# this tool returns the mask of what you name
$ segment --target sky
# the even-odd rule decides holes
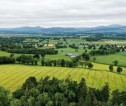
[[[126,25],[126,0],[0,0],[0,27],[2,28],[13,27],[30,26],[35,27],[33,26],[50,27],[90,27],[108,25],[115,24]]]

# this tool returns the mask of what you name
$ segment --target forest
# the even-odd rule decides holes
[[[5,90],[4,88],[0,87],[0,105],[3,106],[113,106],[122,104],[124,106],[126,105],[126,92],[119,92],[119,90],[115,90],[112,92],[112,96],[110,100],[109,89],[110,89],[108,83],[107,83],[100,89],[92,88],[88,88],[86,84],[86,81],[83,77],[79,83],[76,82],[78,81],[72,81],[72,80],[68,78],[63,80],[58,80],[58,79],[54,77],[51,80],[47,75],[44,79],[40,79],[39,81],[34,77],[29,77],[22,86],[21,88],[12,93],[12,97],[9,97],[9,91]]]

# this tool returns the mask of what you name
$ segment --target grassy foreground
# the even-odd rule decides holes
[[[100,88],[107,82],[109,82],[111,92],[112,90],[118,89],[122,91],[122,90],[126,90],[126,69],[123,69],[123,73],[122,74],[118,74],[114,72],[113,73],[108,71],[108,67],[107,65],[97,64],[94,63],[94,69],[91,70],[82,68],[71,68],[53,67],[48,67],[36,66],[18,65],[0,65],[0,86],[2,86],[11,91],[12,92],[19,88],[24,83],[27,78],[31,76],[35,76],[38,79],[43,78],[48,75],[49,76],[53,77],[54,76],[60,79],[68,78],[69,77],[73,80],[80,81],[80,80],[82,77],[85,78],[89,87],[93,87]]]

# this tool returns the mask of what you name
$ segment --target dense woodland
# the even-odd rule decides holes
[[[51,80],[48,76],[43,79],[40,79],[38,82],[35,77],[29,77],[22,86],[21,88],[12,93],[12,97],[9,97],[9,91],[5,90],[4,88],[0,87],[0,105],[3,106],[116,106],[121,104],[124,106],[126,105],[126,92],[119,92],[119,90],[116,90],[112,92],[112,96],[110,100],[110,95],[109,86],[107,83],[100,89],[92,88],[88,88],[86,84],[86,81],[83,77],[79,83],[76,82],[78,81],[72,81],[69,76],[69,78],[62,80],[58,80],[58,79],[54,77]]]

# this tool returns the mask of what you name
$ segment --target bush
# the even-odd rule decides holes
[[[93,68],[93,64],[92,63],[88,63],[88,68],[91,68],[89,69]]]

